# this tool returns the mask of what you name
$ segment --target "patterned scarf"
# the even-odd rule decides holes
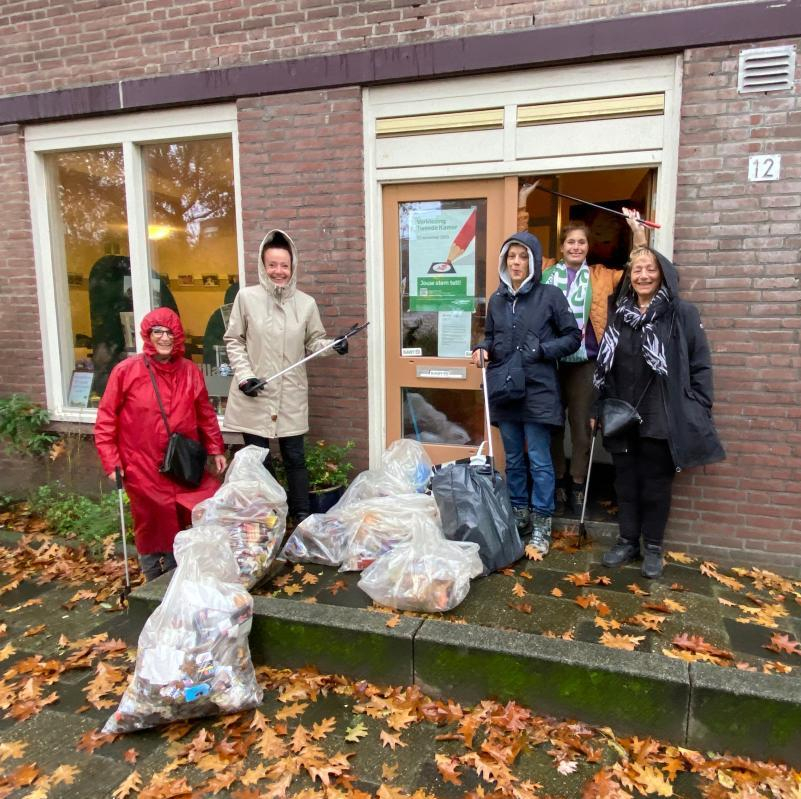
[[[656,321],[668,311],[670,298],[667,288],[663,285],[656,293],[644,315],[639,313],[634,296],[628,296],[618,308],[612,321],[608,326],[600,344],[593,381],[595,388],[600,390],[604,385],[607,377],[612,368],[622,323],[636,329],[642,328],[642,354],[649,367],[657,374],[665,376],[668,374],[664,343],[657,334]]]
[[[574,353],[561,359],[562,361],[576,363],[588,361],[585,340],[585,330],[590,311],[592,298],[591,293],[590,273],[586,261],[582,265],[577,271],[573,281],[568,289],[568,271],[565,262],[561,260],[544,273],[541,282],[558,287],[566,297],[571,310],[582,335],[580,348]]]

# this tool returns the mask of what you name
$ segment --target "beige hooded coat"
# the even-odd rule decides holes
[[[292,370],[278,379],[267,384],[256,397],[248,397],[237,388],[241,382],[253,377],[267,378],[330,343],[332,339],[326,337],[315,299],[297,289],[298,256],[294,241],[283,231],[275,229],[268,232],[260,244],[258,255],[259,284],[241,289],[235,299],[224,339],[230,363],[234,373],[224,419],[225,430],[244,432],[270,438],[294,436],[308,432],[308,383],[305,365]],[[291,251],[291,277],[286,286],[279,286],[269,279],[263,264],[262,254],[277,237],[286,239]]]

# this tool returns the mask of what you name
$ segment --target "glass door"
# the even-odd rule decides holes
[[[470,363],[471,347],[483,337],[487,299],[498,285],[497,255],[502,242],[513,227],[517,182],[498,179],[389,186],[383,190],[386,339],[386,377],[387,443],[403,437],[422,441],[435,463],[474,454],[486,436],[480,370]],[[496,457],[502,454],[496,439]],[[505,207],[511,210],[505,223]]]

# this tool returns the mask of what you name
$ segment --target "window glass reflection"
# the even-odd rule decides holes
[[[151,144],[141,147],[145,174],[149,265],[151,270],[151,307],[163,305],[174,308],[180,315],[186,333],[187,355],[203,369],[212,402],[222,413],[230,382],[223,337],[233,300],[238,290],[238,271],[232,143],[230,137]]]
[[[484,412],[481,392],[473,390],[413,388],[402,388],[403,436],[429,444],[439,444],[459,446],[480,445],[484,437]]]
[[[68,405],[75,407],[95,407],[104,390],[111,368],[126,355],[126,350],[135,351],[135,341],[128,335],[133,325],[129,253],[122,150],[119,146],[99,149],[58,153],[47,156],[47,165],[58,218],[53,226],[53,249],[56,291],[68,300],[57,303],[61,333],[62,375]]]

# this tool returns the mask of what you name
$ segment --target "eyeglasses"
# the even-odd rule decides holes
[[[162,338],[174,339],[174,333],[168,329],[164,328],[151,328],[150,335],[158,338]]]

